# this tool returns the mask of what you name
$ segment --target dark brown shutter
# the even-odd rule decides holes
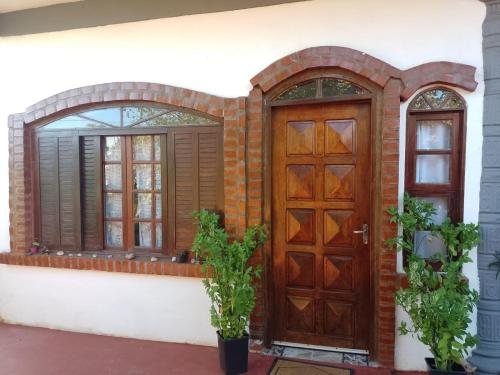
[[[192,212],[204,208],[211,210],[222,210],[223,190],[221,132],[219,128],[205,130],[191,129],[174,132],[173,136],[175,179],[174,187],[175,191],[175,208],[174,212],[175,236],[175,247],[177,251],[190,249],[193,241],[195,228],[193,224]]]
[[[100,136],[86,136],[81,138],[81,168],[82,220],[83,246],[85,250],[100,250],[103,248],[102,217],[102,196],[101,192],[102,180],[102,171]]]
[[[221,132],[217,129],[210,129],[210,131],[198,132],[198,159],[199,171],[198,175],[199,189],[199,208],[215,211],[222,209],[223,176],[222,175],[222,157]]]
[[[66,133],[64,135],[46,134],[38,138],[38,143],[40,206],[40,238],[43,244],[52,249],[59,248],[65,250],[80,250],[81,246],[80,205],[79,156],[79,149],[78,138],[76,134]]]
[[[55,137],[40,137],[38,140],[39,188],[40,212],[40,233],[39,238],[42,243],[50,249],[58,248],[60,244],[59,231],[59,195],[58,172],[58,139]]]
[[[186,133],[174,133],[175,175],[175,246],[176,250],[186,250],[190,249],[194,233],[192,213],[196,208],[195,202],[196,176],[195,166],[196,154],[194,133],[188,132]]]

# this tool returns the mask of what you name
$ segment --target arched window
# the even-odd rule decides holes
[[[367,94],[367,91],[361,87],[349,81],[338,78],[322,78],[320,79],[310,80],[293,86],[280,93],[275,99],[277,101],[284,101],[310,99],[331,98],[336,97],[357,96]]]
[[[462,98],[455,92],[447,88],[438,87],[423,91],[412,100],[408,109],[406,137],[406,183],[405,190],[412,195],[432,203],[437,210],[434,220],[435,224],[440,224],[447,216],[454,222],[462,221],[465,141],[464,137],[465,131],[464,117],[465,104]],[[421,246],[418,251],[427,258],[437,251],[444,251],[443,247]]]
[[[94,107],[68,114],[63,117],[35,127],[35,194],[37,206],[36,238],[50,249],[77,250],[124,250],[148,254],[172,254],[190,249],[194,233],[192,211],[201,209],[222,210],[223,205],[222,148],[222,125],[219,119],[204,114],[175,107],[139,103],[127,103],[101,107]]]

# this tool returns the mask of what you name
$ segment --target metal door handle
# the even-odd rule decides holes
[[[363,224],[363,229],[361,230],[355,230],[354,229],[353,234],[362,234],[363,236],[363,242],[365,245],[368,244],[369,235],[368,230],[368,224]]]

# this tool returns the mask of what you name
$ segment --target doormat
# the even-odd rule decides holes
[[[353,375],[353,370],[351,369],[339,368],[331,366],[325,365],[319,365],[308,363],[286,360],[280,359],[276,359],[273,366],[268,374],[271,375]]]

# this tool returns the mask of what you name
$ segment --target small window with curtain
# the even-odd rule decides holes
[[[463,100],[454,92],[446,88],[432,88],[421,93],[410,102],[408,111],[406,135],[406,165],[405,190],[412,196],[433,204],[436,210],[433,220],[434,224],[439,225],[448,217],[455,223],[462,220],[465,141],[465,105]],[[416,253],[426,259],[431,258],[436,252],[444,252],[444,245],[439,238],[427,237],[429,233],[416,233]],[[420,239],[429,238],[425,241]]]

